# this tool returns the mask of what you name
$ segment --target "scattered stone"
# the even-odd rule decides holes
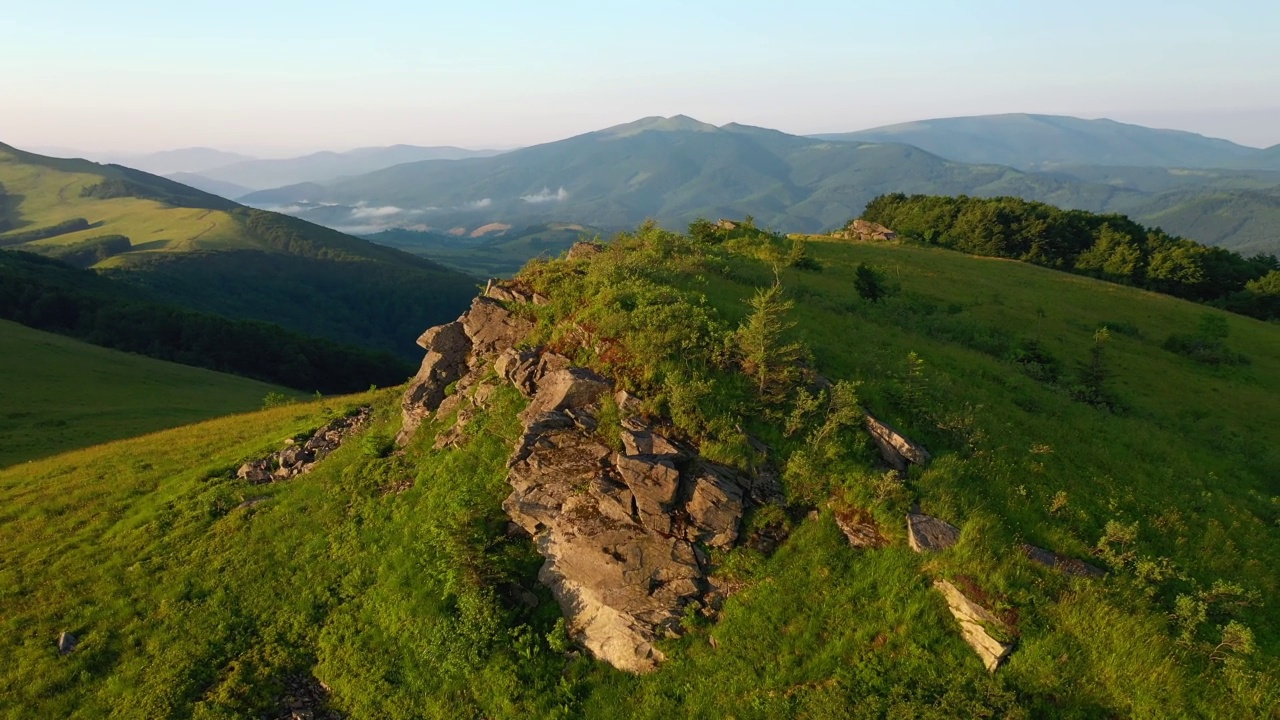
[[[690,456],[687,452],[665,437],[646,428],[643,424],[635,420],[624,420],[621,437],[627,455],[634,456],[654,456],[672,459],[686,459]]]
[[[944,521],[927,515],[916,513],[911,513],[907,515],[908,531],[908,540],[911,548],[920,553],[945,550],[950,548],[958,542],[961,533],[958,528]]]
[[[885,461],[895,470],[905,473],[909,464],[913,463],[922,466],[927,464],[931,458],[930,454],[921,446],[908,439],[890,425],[876,418],[869,413],[864,413],[864,426],[879,449]]]
[[[988,628],[1007,630],[1003,623],[988,610],[969,599],[947,580],[935,580],[933,584],[944,596],[953,615],[959,623],[962,635],[981,658],[988,671],[993,672],[1012,651],[1015,646],[1011,643],[1002,642],[992,635]]]
[[[864,509],[837,504],[834,508],[835,522],[847,538],[852,547],[862,549],[876,549],[885,547],[889,544],[888,540],[884,537],[870,512]]]
[[[270,459],[260,459],[244,463],[237,471],[237,478],[248,481],[253,484],[262,484],[270,482],[274,479],[274,473]]]
[[[278,720],[340,720],[341,716],[327,707],[327,698],[330,689],[323,683],[308,674],[300,674],[286,678],[284,684],[284,693],[276,702],[278,710],[272,717]]]
[[[1067,575],[1079,577],[1094,578],[1105,576],[1106,572],[1100,568],[1077,559],[1064,556],[1049,550],[1028,544],[1022,544],[1018,547],[1028,558],[1037,563],[1057,570]]]
[[[57,648],[60,655],[66,655],[74,651],[78,645],[79,641],[73,634],[64,631],[58,636],[57,643]]]
[[[305,441],[287,443],[285,448],[266,457],[246,462],[236,472],[237,477],[252,484],[260,484],[285,480],[311,471],[317,463],[343,443],[346,438],[362,429],[371,416],[371,407],[362,407],[351,415],[334,420],[319,429]]]

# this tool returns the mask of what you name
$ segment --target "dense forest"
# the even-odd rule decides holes
[[[1123,215],[1063,210],[1050,205],[1009,197],[991,199],[897,194],[882,195],[869,203],[861,218],[889,227],[907,239],[984,256],[1009,258],[1143,288],[1265,319],[1280,318],[1280,263],[1274,255],[1243,256],[1221,248],[1205,246],[1135,222]]]
[[[236,320],[154,302],[145,293],[85,270],[79,270],[56,260],[22,252],[0,252],[0,317],[32,327],[81,339],[100,346],[137,353],[164,360],[246,376],[310,392],[347,393],[368,388],[372,384],[384,386],[398,384],[413,372],[410,364],[390,354],[351,347],[289,331],[269,323],[251,320]]]

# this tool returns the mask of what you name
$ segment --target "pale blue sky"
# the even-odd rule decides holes
[[[61,146],[96,151],[143,151],[200,145],[271,154],[399,143],[502,147],[547,141],[647,116],[683,113],[717,125],[734,121],[801,133],[845,131],[929,117],[1024,111],[1100,117],[1196,131],[1258,146],[1280,143],[1280,3],[1273,0],[945,1],[914,0],[757,2],[752,0],[592,2],[274,2],[270,0],[6,0],[0,12],[0,141],[27,147]]]

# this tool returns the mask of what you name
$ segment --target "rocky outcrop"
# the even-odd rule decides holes
[[[908,541],[911,548],[920,553],[946,550],[955,545],[959,540],[960,532],[958,528],[937,518],[917,513],[911,513],[907,515],[908,531]]]
[[[422,373],[405,395],[406,428],[410,411],[422,417],[455,412],[462,423],[477,406],[487,377],[510,383],[531,401],[520,416],[524,430],[508,461],[511,493],[503,505],[510,519],[531,536],[544,561],[538,575],[559,603],[572,637],[599,658],[633,673],[648,671],[664,658],[655,645],[660,637],[679,632],[686,606],[703,607],[714,600],[702,545],[727,548],[738,542],[744,510],[758,498],[779,496],[778,479],[766,471],[747,476],[698,457],[696,450],[675,441],[639,415],[641,402],[624,391],[615,392],[609,380],[554,353],[519,347],[533,324],[500,302],[537,303],[533,293],[518,294],[509,286],[494,283],[457,322],[468,342],[462,375],[449,381],[455,390],[433,406],[422,402],[440,382]],[[623,415],[619,428],[600,428],[601,402],[612,397]],[[579,244],[570,254],[580,257],[600,251],[597,245]],[[429,335],[427,367],[439,335]],[[610,448],[605,441],[616,433],[622,448]]]
[[[532,535],[545,560],[538,577],[552,591],[566,618],[571,635],[597,657],[625,670],[644,673],[664,658],[654,645],[661,636],[678,632],[686,605],[702,606],[710,589],[696,543],[726,548],[737,539],[747,491],[740,477],[727,468],[703,461],[633,416],[622,426],[623,452],[612,452],[597,435],[598,404],[608,390],[607,382],[582,368],[570,368],[546,374],[523,417],[526,430],[510,461],[511,494],[503,505],[511,518]]]
[[[861,219],[853,221],[843,229],[833,234],[837,237],[848,239],[860,240],[868,242],[889,241],[897,238],[897,234],[884,226]]]
[[[1019,549],[1032,561],[1071,576],[1091,578],[1103,577],[1106,573],[1103,569],[1077,559],[1064,556],[1049,550],[1028,544],[1020,544]]]
[[[869,413],[864,413],[864,426],[889,466],[901,473],[905,473],[909,464],[924,466],[930,461],[931,456],[924,448],[908,439],[889,424],[878,419]]]
[[[365,426],[371,415],[371,407],[361,407],[353,414],[331,421],[302,442],[289,441],[287,447],[268,456],[244,463],[236,473],[238,478],[256,484],[287,480],[298,475],[310,472],[319,461],[342,445],[345,440]]]
[[[591,242],[581,241],[575,243],[569,250],[567,254],[567,259],[573,260],[591,257],[598,254],[604,250],[603,246]]]
[[[503,302],[520,303],[527,297],[532,302],[535,294],[510,286],[491,282],[485,294],[476,298],[469,309],[454,322],[430,329],[419,338],[418,344],[428,351],[418,373],[412,380],[402,400],[403,426],[396,442],[402,446],[411,438],[423,420],[437,412],[449,394],[448,390],[479,366],[489,364],[499,353],[512,348],[522,340],[533,327],[533,321],[512,311]]]
[[[982,660],[987,670],[993,672],[1012,651],[1014,647],[1013,643],[1000,641],[992,632],[1008,631],[1003,622],[988,610],[967,597],[951,583],[945,580],[935,580],[933,584],[944,596],[953,615],[959,624],[962,635]]]

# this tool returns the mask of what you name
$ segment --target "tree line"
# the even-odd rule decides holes
[[[1047,204],[1009,197],[985,198],[894,194],[880,196],[869,203],[861,218],[890,228],[906,239],[979,255],[1010,258],[1151,290],[1264,319],[1280,319],[1280,263],[1274,255],[1257,255],[1247,258],[1226,249],[1207,246],[1169,234],[1158,228],[1147,228],[1123,215],[1064,210]]]
[[[86,270],[80,270],[53,259],[22,252],[0,252],[0,318],[107,347],[174,362],[249,377],[297,389],[331,394],[361,391],[372,385],[388,386],[402,383],[412,372],[412,366],[391,353],[370,351],[296,333],[267,322],[232,319],[154,302],[139,291]]]

